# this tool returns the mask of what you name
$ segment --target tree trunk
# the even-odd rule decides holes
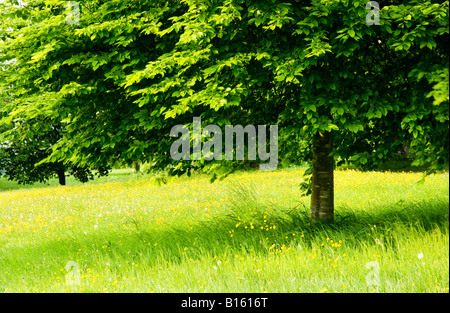
[[[136,173],[140,172],[140,165],[139,161],[136,161],[134,164],[135,172],[138,172]]]
[[[321,133],[317,132],[313,138],[313,163],[312,186],[310,214],[311,224],[313,224],[318,221],[332,222],[334,219],[334,183],[333,179],[334,161],[334,157],[329,155],[333,152],[333,134],[330,132]]]
[[[66,180],[65,173],[64,169],[58,169],[57,172],[58,177],[59,181],[59,184],[63,186],[67,185],[66,184]]]

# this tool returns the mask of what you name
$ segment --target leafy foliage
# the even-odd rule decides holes
[[[80,1],[81,11],[79,24],[66,24],[66,1],[46,0],[19,7],[11,5],[14,1],[0,3],[2,25],[1,62],[15,60],[2,76],[2,89],[13,86],[15,110],[32,119],[36,111],[50,120],[63,122],[65,129],[62,138],[52,145],[53,151],[47,162],[72,162],[81,167],[103,167],[118,161],[131,164],[138,159],[161,168],[171,166],[171,174],[181,174],[200,167],[229,174],[240,162],[172,161],[169,154],[172,139],[169,135],[171,127],[177,124],[191,125],[193,116],[201,116],[204,123],[222,126],[229,124],[279,124],[283,127],[280,138],[296,138],[308,143],[316,132],[335,131],[335,158],[369,168],[388,159],[405,143],[415,150],[415,164],[428,164],[431,170],[439,169],[448,159],[448,50],[448,1],[387,1],[380,9],[380,25],[367,25],[365,1],[265,1],[226,0],[142,1]],[[55,101],[36,101],[37,97],[51,98]]]

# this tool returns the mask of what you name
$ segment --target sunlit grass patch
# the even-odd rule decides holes
[[[405,173],[336,171],[336,223],[310,227],[308,217],[309,199],[300,197],[301,170],[268,172],[241,172],[223,181],[210,184],[207,176],[197,175],[190,179],[182,178],[169,180],[167,184],[158,186],[151,177],[67,187],[52,187],[0,192],[0,292],[315,292],[448,292],[449,234],[448,174],[432,175],[422,184],[417,184],[421,177],[421,173]]]

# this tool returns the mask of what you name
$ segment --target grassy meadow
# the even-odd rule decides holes
[[[208,176],[199,174],[191,177],[171,178],[165,185],[158,185],[151,175],[136,175],[129,171],[117,171],[92,183],[81,185],[69,179],[67,187],[57,187],[55,180],[48,186],[43,184],[22,188],[0,178],[0,292],[259,292],[439,292],[449,293],[449,173],[433,175],[420,185],[421,173],[362,172],[351,170],[335,171],[335,224],[311,227],[308,223],[309,197],[300,197],[301,168],[268,172],[251,171],[237,173],[224,180],[210,184]]]

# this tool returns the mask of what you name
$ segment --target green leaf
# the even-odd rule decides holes
[[[366,164],[368,160],[367,159],[366,157],[362,156],[363,157],[359,158],[359,163],[364,164]]]

